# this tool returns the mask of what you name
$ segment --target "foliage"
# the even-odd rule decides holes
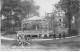
[[[69,34],[71,31],[71,21],[73,16],[79,14],[80,6],[80,0],[60,0],[60,2],[55,6],[58,8],[60,8],[65,11],[65,14],[68,20],[69,26]],[[75,16],[75,18],[76,18],[76,17]]]
[[[76,30],[72,30],[71,33],[73,35],[78,35],[79,32]]]
[[[9,18],[10,15],[12,15],[12,12],[14,12],[14,15],[16,15],[21,17],[22,16],[22,19],[24,19],[24,17],[26,17],[26,15],[30,14],[30,13],[33,13],[36,12],[36,10],[38,10],[39,9],[39,6],[36,6],[34,5],[34,2],[31,3],[30,1],[23,1],[22,3],[20,0],[8,0],[6,1],[6,0],[2,0],[3,1],[3,6],[2,6],[1,14]],[[20,15],[22,15],[20,16]]]
[[[39,12],[35,11],[39,9],[39,6],[35,6],[34,3],[34,1],[33,0],[29,1],[25,1],[17,0],[9,0],[5,1],[7,0],[2,0],[2,5],[1,14],[6,17],[3,21],[7,22],[5,23],[6,27],[10,28],[11,27],[15,27],[20,24],[21,24],[21,20],[25,18],[26,18],[27,14],[28,15],[34,14],[37,15],[34,13],[38,13]],[[11,24],[12,19],[15,23],[16,24]]]
[[[78,0],[61,0],[59,3],[59,5],[62,9],[63,10],[66,12],[71,12],[71,14],[77,14],[79,11],[80,4],[79,6],[80,1]]]

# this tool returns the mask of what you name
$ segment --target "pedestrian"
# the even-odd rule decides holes
[[[23,45],[25,46],[31,44],[29,42],[30,38],[28,36],[26,40],[24,40]]]
[[[63,38],[65,38],[65,33],[63,31]]]
[[[22,36],[18,36],[17,43],[18,46],[22,45],[23,41],[22,40]]]
[[[53,35],[56,40],[56,34]]]
[[[59,34],[59,39],[61,39],[61,35],[62,36],[60,32]]]

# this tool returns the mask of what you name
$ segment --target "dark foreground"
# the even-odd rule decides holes
[[[2,40],[4,39],[1,40],[2,50],[14,50],[14,49],[17,50],[31,50],[29,51],[37,50],[41,50],[39,51],[43,50],[50,51],[48,50],[59,51],[80,51],[80,37],[77,37],[75,38],[64,39],[56,40],[57,39],[52,40],[38,41],[30,41],[28,42],[32,44],[24,46],[16,46],[16,40]],[[7,48],[8,49],[6,49],[6,48]]]

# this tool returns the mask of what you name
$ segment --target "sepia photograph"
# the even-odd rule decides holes
[[[1,40],[0,45],[1,43],[0,47],[0,51],[80,51],[80,0],[0,0],[0,31],[1,29],[0,36],[0,42]]]

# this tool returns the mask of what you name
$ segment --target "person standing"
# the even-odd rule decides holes
[[[56,40],[56,34],[53,35]]]
[[[65,33],[63,31],[63,38],[65,38]]]
[[[59,38],[60,40],[62,36],[60,32],[59,34]]]

